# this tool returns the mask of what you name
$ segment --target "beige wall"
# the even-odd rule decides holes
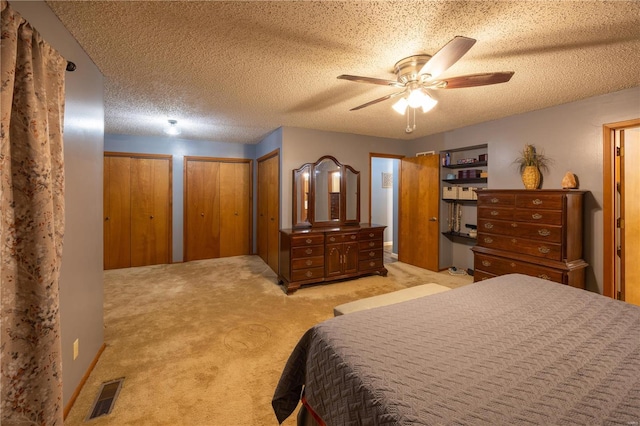
[[[60,282],[60,301],[63,385],[63,405],[67,403],[103,343],[103,266],[102,193],[104,117],[103,96],[103,77],[97,68],[49,8],[43,1],[29,2],[11,2],[12,7],[34,26],[50,44],[66,58],[77,65],[76,72],[66,72],[66,85],[64,131],[65,189],[65,217],[66,221]],[[73,342],[79,338],[79,357],[73,361]]]

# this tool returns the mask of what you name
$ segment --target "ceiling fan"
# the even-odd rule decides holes
[[[392,107],[401,114],[405,114],[410,107],[414,115],[407,114],[407,125],[406,132],[411,133],[415,128],[415,110],[419,108],[426,112],[433,108],[438,102],[429,95],[428,90],[435,89],[446,89],[474,87],[508,82],[515,72],[502,72],[471,74],[443,79],[437,79],[440,75],[454,64],[476,43],[475,39],[460,36],[456,36],[444,46],[434,55],[421,54],[407,57],[397,62],[394,67],[394,71],[397,77],[397,81],[351,75],[341,75],[336,78],[357,82],[403,88],[403,90],[379,98],[353,108],[349,111],[358,110],[395,97],[402,96]]]

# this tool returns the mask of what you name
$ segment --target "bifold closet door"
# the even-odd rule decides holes
[[[185,261],[215,258],[220,257],[220,198],[218,189],[219,185],[220,163],[212,161],[201,161],[189,159],[185,163],[185,215]]]
[[[279,172],[279,154],[271,154],[258,160],[258,193],[257,242],[258,254],[269,266],[275,273],[279,272]]]
[[[131,157],[110,157],[104,156],[104,189],[103,193],[104,211],[104,269],[111,269],[126,268],[131,266],[131,232],[130,199],[131,193],[130,181]]]
[[[251,204],[250,195],[251,162],[221,162],[220,168],[220,256],[225,257],[250,254],[250,240],[251,220],[250,208]]]
[[[131,266],[139,266],[170,263],[170,243],[171,239],[170,210],[170,159],[131,158]]]

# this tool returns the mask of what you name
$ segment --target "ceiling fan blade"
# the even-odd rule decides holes
[[[405,93],[407,91],[400,91],[371,101],[353,108],[349,111],[353,111],[361,109],[380,102],[384,101]]]
[[[434,82],[436,84],[435,88],[441,88],[448,89],[474,87],[508,82],[514,74],[514,72],[497,72],[495,73],[485,73],[465,75]],[[439,85],[442,83],[446,83],[443,85]]]
[[[434,79],[450,67],[466,54],[469,49],[476,43],[475,39],[460,36],[456,36],[444,46],[434,55],[429,60],[420,71],[419,74],[427,74],[431,75],[430,79]]]
[[[349,75],[339,75],[337,78],[356,82],[374,84],[379,85],[399,87],[404,87],[404,84],[397,81],[381,79],[368,77]]]

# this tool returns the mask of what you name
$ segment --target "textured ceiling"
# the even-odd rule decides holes
[[[46,2],[83,47],[105,76],[105,132],[160,136],[168,118],[177,119],[182,130],[181,138],[248,143],[256,143],[281,125],[404,139],[411,139],[477,123],[640,85],[640,1],[416,1],[386,2],[352,1],[226,1],[50,1]],[[516,71],[510,82],[493,86],[432,91],[439,103],[431,112],[417,115],[417,130],[405,135],[405,118],[391,110],[392,99],[351,113],[348,109],[393,92],[395,88],[339,80],[335,77],[344,73],[395,80],[393,65],[402,58],[419,53],[433,54],[457,34],[479,40],[473,48],[441,77],[484,72]]]

